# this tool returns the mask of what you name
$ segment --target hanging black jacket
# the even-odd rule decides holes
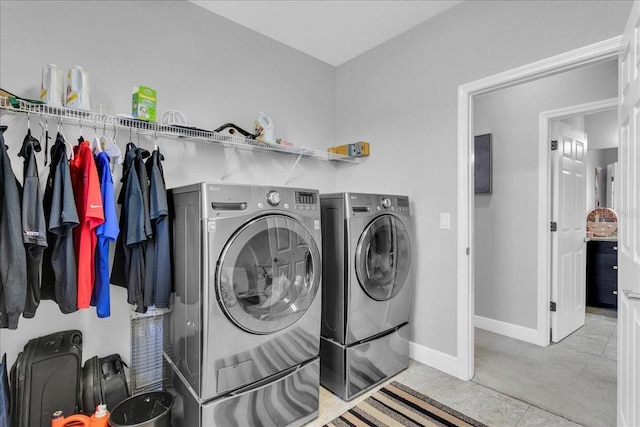
[[[0,328],[17,329],[19,317],[24,310],[27,286],[26,255],[22,235],[21,208],[19,188],[16,178],[13,172],[4,141],[3,131],[7,129],[3,125],[0,129]]]
[[[40,150],[38,141],[32,138],[29,130],[19,156],[24,157],[23,180],[22,221],[23,240],[25,249],[27,264],[27,296],[23,314],[24,318],[33,318],[40,301],[40,273],[42,265],[42,254],[47,245],[46,226],[42,202],[42,196],[35,152]]]

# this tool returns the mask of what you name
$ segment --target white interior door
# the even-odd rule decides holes
[[[586,165],[587,143],[586,134],[555,119],[550,125],[550,136],[552,141],[557,141],[557,148],[551,152],[552,215],[552,220],[556,225],[556,231],[552,231],[551,272],[551,299],[555,304],[555,311],[552,311],[552,342],[558,342],[585,324],[585,312],[586,294],[585,290],[586,260],[586,221]]]
[[[621,44],[619,58],[619,172],[617,178],[617,200],[619,224],[618,291],[618,361],[617,426],[640,426],[640,193],[640,26],[640,0],[635,0]]]

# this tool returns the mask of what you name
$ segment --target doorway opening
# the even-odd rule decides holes
[[[550,332],[543,345],[558,342],[585,325],[587,309],[587,271],[589,266],[587,226],[587,213],[594,208],[604,207],[606,200],[600,200],[600,195],[594,193],[594,186],[598,188],[598,193],[604,194],[604,190],[600,191],[600,177],[594,177],[594,162],[600,164],[603,159],[595,160],[589,151],[591,145],[602,144],[602,135],[589,135],[587,121],[591,118],[603,117],[602,113],[609,111],[617,112],[617,98],[540,113],[540,159],[549,149],[549,143],[555,139],[558,148],[550,153],[550,161],[546,163],[549,182],[549,205],[548,217],[557,231],[545,233],[547,252],[540,255],[538,260],[549,273],[549,286],[539,282],[539,299],[543,302],[537,313],[541,317],[549,315]],[[566,157],[562,147],[580,142],[570,140],[577,134],[582,137],[586,146],[579,160],[577,152]],[[607,131],[613,130],[612,142],[617,146],[617,116],[603,115],[612,119]],[[573,271],[564,271],[563,263]],[[571,177],[569,181],[563,182],[563,177]],[[544,313],[551,304],[552,310]],[[572,260],[568,265],[564,260]],[[617,147],[615,153],[617,162]],[[617,74],[615,80],[617,87]]]
[[[513,127],[512,123],[496,123],[493,129],[480,128],[476,133],[494,130],[495,179],[493,195],[476,194],[476,245],[481,248],[476,254],[476,304],[474,346],[474,383],[502,393],[583,425],[615,425],[616,389],[616,320],[585,309],[585,253],[590,243],[585,242],[586,212],[594,205],[586,203],[588,162],[585,151],[591,142],[590,112],[616,104],[616,99],[611,100],[537,114],[528,114],[531,137],[521,142],[529,148],[518,147],[511,149],[505,145],[514,144],[515,135],[522,134],[523,118],[512,135],[505,128]],[[535,222],[534,202],[525,191],[515,195],[513,190],[536,185],[537,176],[530,178],[521,157],[534,157],[539,150],[549,160],[550,208],[555,204],[559,211],[549,218],[558,222],[557,232],[545,231],[550,244],[563,238],[561,264],[555,260],[556,249],[546,251],[550,267],[557,266],[557,278],[563,278],[566,299],[553,298],[557,293],[548,288],[539,294],[558,302],[555,322],[563,326],[551,328],[556,332],[563,330],[568,336],[556,344],[549,345],[549,332],[528,328],[498,320],[515,321],[514,313],[537,319],[536,293],[538,284],[534,274],[522,274],[527,266],[536,267],[536,230],[523,231],[514,239],[523,224]],[[493,102],[478,102],[476,106],[476,126],[482,126],[487,120],[480,110],[489,109],[490,123],[507,115],[494,104],[505,99],[501,93]],[[538,128],[561,128],[563,132],[556,137],[543,131],[538,138]],[[504,301],[494,300],[511,291],[511,307]],[[612,71],[609,92],[616,87],[617,75]],[[558,140],[558,149],[551,152],[550,140]],[[538,163],[532,158],[528,168],[538,170]],[[550,316],[548,301],[541,315]],[[501,248],[491,245],[499,241],[509,247]],[[527,296],[522,297],[524,283],[528,285]],[[553,194],[566,193],[554,201]],[[492,272],[495,282],[486,282]],[[566,122],[573,127],[564,130]],[[594,132],[594,140],[601,137]],[[485,203],[479,207],[479,198]],[[527,249],[528,258],[522,256]],[[617,120],[611,126],[617,128]]]
[[[459,265],[459,308],[458,327],[467,333],[458,335],[459,376],[468,375],[467,379],[473,378],[475,372],[474,361],[475,293],[475,273],[474,256],[476,247],[474,219],[473,168],[473,137],[488,131],[484,129],[478,130],[474,125],[474,107],[478,97],[532,81],[612,60],[617,58],[618,46],[615,42],[603,49],[604,43],[597,46],[591,46],[573,54],[572,60],[568,55],[548,60],[543,64],[534,64],[512,73],[507,73],[461,87],[459,94],[459,117],[465,117],[466,123],[459,122],[459,139],[461,174],[458,184],[466,190],[459,193],[459,208],[460,229],[459,240],[460,256],[463,260]],[[550,243],[549,224],[551,204],[550,200],[549,132],[549,123],[555,119],[609,109],[617,107],[617,98],[569,108],[549,111],[540,114],[538,130],[539,135],[537,173],[540,168],[537,198],[537,215],[532,223],[526,224],[534,230],[534,237],[539,236],[532,255],[540,260],[531,276],[540,283],[537,294],[531,297],[536,300],[537,309],[530,328],[519,329],[510,335],[520,333],[529,334],[525,340],[546,347],[550,342],[549,332],[551,323],[549,304],[551,292],[549,288],[550,266]],[[540,72],[530,74],[526,72],[538,67]],[[532,198],[536,200],[536,194],[532,191]]]
[[[484,79],[459,87],[458,142],[459,159],[458,194],[458,317],[457,329],[458,378],[469,380],[474,376],[474,314],[475,310],[474,267],[472,252],[474,248],[474,221],[473,164],[472,160],[474,152],[473,143],[474,138],[473,107],[475,97],[510,87],[586,66],[597,64],[617,57],[621,38],[617,37],[605,41]],[[534,225],[540,233],[547,230],[548,194],[548,183],[538,187],[538,224]],[[542,327],[548,332],[549,316],[538,317],[537,322],[546,325]],[[537,273],[539,277],[547,278],[548,271],[539,266]],[[546,239],[540,239],[537,244],[542,245]],[[546,252],[546,246],[540,250]],[[539,302],[538,307],[545,306]]]

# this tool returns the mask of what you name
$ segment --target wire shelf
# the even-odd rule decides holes
[[[335,161],[351,163],[359,163],[358,158],[301,147],[282,145],[265,144],[254,139],[227,135],[216,132],[186,126],[170,125],[143,121],[127,117],[113,116],[92,112],[56,107],[15,98],[0,96],[0,110],[30,114],[58,119],[62,123],[69,123],[88,127],[108,129],[123,128],[134,130],[142,134],[167,138],[185,139],[217,144],[221,144],[225,147],[281,153],[303,157],[307,157],[325,161]]]

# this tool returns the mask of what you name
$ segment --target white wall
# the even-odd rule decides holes
[[[337,143],[346,143],[364,139],[371,142],[371,157],[356,168],[340,168],[338,184],[341,190],[398,193],[410,195],[415,228],[414,251],[414,303],[411,310],[411,338],[413,342],[435,353],[456,356],[457,323],[456,262],[458,251],[455,220],[451,230],[439,230],[439,212],[450,212],[456,218],[458,157],[457,148],[457,89],[462,84],[622,34],[631,5],[627,2],[595,1],[513,1],[468,1],[340,66],[337,73]]]
[[[607,166],[618,161],[618,148],[616,147],[603,149],[589,150],[587,154],[587,212],[595,207],[595,167],[602,167],[600,185],[601,207],[608,207],[606,201],[608,196],[607,193],[607,181],[610,179],[607,172]]]
[[[617,94],[617,61],[608,62],[580,69],[524,84],[476,98],[474,106],[475,135],[491,133],[493,137],[493,195],[476,195],[475,226],[475,289],[476,315],[489,319],[536,330],[539,321],[537,304],[538,286],[538,219],[539,147],[539,116],[541,112],[612,98]],[[570,120],[572,127],[584,130],[584,117],[578,116]]]
[[[588,115],[585,116],[585,132],[587,132],[589,139],[589,150],[613,148],[618,146],[618,128],[617,123],[618,117],[617,108]]]
[[[621,34],[631,3],[624,1],[466,2],[341,66],[337,70],[182,1],[167,2],[0,2],[0,86],[23,96],[38,96],[41,66],[51,62],[61,66],[82,65],[91,73],[93,102],[111,105],[112,113],[128,111],[131,87],[143,83],[159,90],[159,109],[179,109],[188,114],[197,127],[212,128],[229,121],[250,128],[259,110],[271,114],[281,136],[297,144],[318,148],[366,139],[372,143],[372,156],[357,166],[327,164],[304,160],[290,184],[317,187],[322,191],[359,191],[401,193],[411,196],[415,228],[414,251],[415,294],[411,320],[411,339],[423,347],[452,356],[456,356],[456,252],[456,223],[447,231],[438,230],[438,214],[445,211],[456,217],[457,159],[457,87],[462,84]],[[14,354],[32,336],[72,326],[85,330],[85,355],[102,354],[108,349],[128,356],[128,321],[123,318],[113,325],[96,319],[87,311],[77,316],[61,316],[53,308],[31,320],[21,320],[20,332],[0,331],[1,350]],[[160,141],[166,156],[169,186],[197,179],[217,179],[227,153],[216,148]],[[230,182],[280,182],[287,174],[281,168],[292,159],[243,152],[232,164]],[[174,159],[184,155],[189,164]],[[13,139],[24,132],[18,127]]]
[[[41,67],[50,62],[67,69],[77,63],[89,73],[93,110],[100,104],[109,105],[113,114],[130,112],[132,86],[141,84],[157,89],[159,112],[174,108],[186,113],[197,128],[212,129],[230,121],[250,131],[260,111],[270,114],[276,125],[276,135],[296,144],[321,149],[335,144],[335,68],[184,1],[84,2],[37,1],[19,2],[1,2],[0,7],[0,87],[23,97],[39,98]],[[97,319],[94,308],[63,316],[52,301],[43,301],[34,319],[20,319],[18,331],[0,330],[0,354],[7,352],[10,365],[29,338],[60,330],[78,328],[84,333],[84,358],[118,352],[128,361],[130,350],[129,310],[124,289],[112,286],[112,316],[108,319]],[[230,150],[200,142],[168,139],[157,142],[166,157],[164,166],[168,187],[206,180],[218,181]],[[231,161],[225,182],[281,185],[296,160],[294,156],[238,150]],[[336,191],[336,165],[304,158],[294,171],[289,185],[319,189],[324,192]],[[26,130],[26,117],[0,111],[0,122],[10,125],[5,134],[15,174],[21,179],[23,166],[16,154]],[[153,141],[133,134],[133,141],[150,150],[153,146]],[[67,126],[64,131],[69,139],[76,138],[81,129]],[[39,154],[41,185],[49,172]],[[129,132],[119,132],[118,141],[122,149],[129,138]],[[117,166],[113,177],[119,182],[122,172]]]
[[[612,109],[583,116],[584,120],[584,129],[588,137],[587,170],[587,212],[595,207],[595,167],[602,167],[601,182],[601,206],[606,207],[606,198],[607,164],[617,162],[618,150],[617,151],[618,141],[617,109]]]
[[[585,116],[585,130],[588,136],[589,149],[587,160],[588,173],[587,178],[588,191],[587,196],[587,208],[590,209],[594,207],[594,195],[595,167],[602,167],[601,184],[601,206],[606,207],[607,187],[606,183],[610,179],[607,175],[607,165],[618,161],[618,141],[617,110],[613,109],[588,115]]]
[[[586,123],[584,114],[579,116],[574,116],[561,119],[559,120],[566,124],[574,128],[583,132],[585,132]],[[596,84],[598,83],[600,82],[596,82]]]
[[[605,207],[606,203],[606,173],[607,175],[606,164],[604,158],[605,155],[604,150],[588,150],[586,167],[587,173],[586,179],[587,183],[586,210],[584,211],[587,213],[596,207],[595,196],[595,170],[598,166],[602,168],[599,184],[600,192],[600,207]]]

